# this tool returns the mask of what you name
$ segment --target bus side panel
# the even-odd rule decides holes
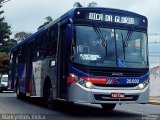
[[[56,93],[56,74],[55,67],[51,67],[50,64],[50,63],[53,59],[51,58],[49,59],[38,61],[33,63],[33,74],[34,78],[33,80],[34,84],[34,88],[32,87],[34,90],[35,88],[35,96],[43,97],[43,95],[44,81],[47,79],[49,79],[52,85],[53,91],[53,98],[56,98],[57,94]]]
[[[57,73],[56,68],[56,66],[52,66],[51,63],[52,61],[56,61],[52,59],[54,58],[48,58],[50,59],[46,59],[43,65],[44,73],[45,79],[47,76],[50,80],[52,85],[53,93],[53,99],[56,99],[57,97],[57,87],[58,89],[56,82],[57,78],[56,73]]]
[[[16,78],[15,78],[15,81],[17,81],[19,83],[19,86],[20,86],[20,92],[25,93],[26,65],[25,64],[19,64],[16,66]],[[18,81],[17,80],[18,80]]]

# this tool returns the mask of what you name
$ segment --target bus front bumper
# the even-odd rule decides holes
[[[73,102],[86,103],[100,104],[103,103],[116,103],[120,104],[127,103],[147,103],[149,100],[149,85],[142,90],[130,89],[123,88],[119,89],[113,89],[115,88],[109,89],[89,89],[82,86],[76,83],[77,84],[71,84],[68,91],[68,100]],[[113,98],[112,99],[111,94],[116,93],[124,94],[126,96],[123,98]]]

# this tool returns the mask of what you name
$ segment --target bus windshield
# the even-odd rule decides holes
[[[93,66],[114,67],[118,67],[137,68],[143,68],[147,67],[148,63],[147,54],[147,37],[146,33],[133,31],[117,29],[106,28],[102,27],[90,26],[75,26],[76,34],[75,46],[72,47],[74,47],[72,61],[76,63],[85,65],[89,66]]]

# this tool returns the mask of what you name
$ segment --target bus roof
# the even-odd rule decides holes
[[[132,16],[136,16],[144,18],[147,20],[147,18],[145,16],[132,12],[124,10],[117,9],[111,8],[95,7],[81,7],[79,8],[73,8],[67,12],[57,19],[43,27],[39,30],[24,40],[18,44],[14,46],[11,50],[12,51],[16,50],[18,48],[28,42],[31,42],[32,41],[32,37],[33,38],[39,34],[42,33],[47,29],[56,23],[57,23],[65,19],[65,18],[69,18],[69,17],[73,19],[74,19],[75,12],[78,11],[82,10],[85,11],[85,10],[87,11],[92,10],[97,11],[95,10],[100,11],[105,11],[115,13],[113,12],[118,13],[119,13]]]

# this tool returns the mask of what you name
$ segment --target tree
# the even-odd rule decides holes
[[[51,16],[48,16],[44,19],[46,19],[46,22],[42,24],[42,25],[38,27],[38,31],[39,30],[43,27],[52,22],[53,22],[53,20]]]
[[[89,7],[96,7],[98,4],[96,2],[92,2],[87,5]]]
[[[17,42],[21,42],[22,41],[31,35],[32,35],[32,33],[21,31],[23,32],[19,32],[15,34],[14,38]]]
[[[4,74],[8,73],[9,63],[9,54],[8,54],[4,52],[3,51],[0,55],[0,74]]]
[[[8,54],[10,51],[10,47],[12,46],[9,46],[8,41],[10,37],[11,33],[10,27],[11,28],[5,20],[5,17],[3,15],[4,11],[2,10],[0,10],[0,70],[0,74],[8,73],[9,59],[9,54]],[[3,0],[0,0],[0,9],[2,8],[4,2],[7,2]]]
[[[51,16],[48,16],[44,19],[46,19],[46,21],[50,23],[51,22],[53,22],[53,20]]]
[[[88,3],[87,7],[96,7],[98,4],[99,3],[93,2],[89,3]],[[75,2],[73,6],[74,7],[83,7],[83,5],[79,2]]]
[[[8,38],[9,40],[10,34],[11,36],[11,32],[10,28],[12,28],[7,24],[9,23],[5,22],[5,20],[4,16],[1,15],[5,12],[2,10],[0,12],[0,43],[3,44]],[[2,4],[4,1],[5,0],[0,0],[0,8],[2,8]]]
[[[81,3],[79,2],[75,2],[73,6],[74,7],[83,7]]]
[[[11,28],[8,24],[9,23],[5,22],[5,19],[3,15],[4,11],[2,10],[0,10],[0,52],[7,52],[7,54],[9,50],[10,52],[9,48],[5,47],[9,45],[7,45],[7,40],[9,40],[11,33],[10,27]],[[4,0],[0,0],[0,9],[1,9],[3,4],[5,1]]]

